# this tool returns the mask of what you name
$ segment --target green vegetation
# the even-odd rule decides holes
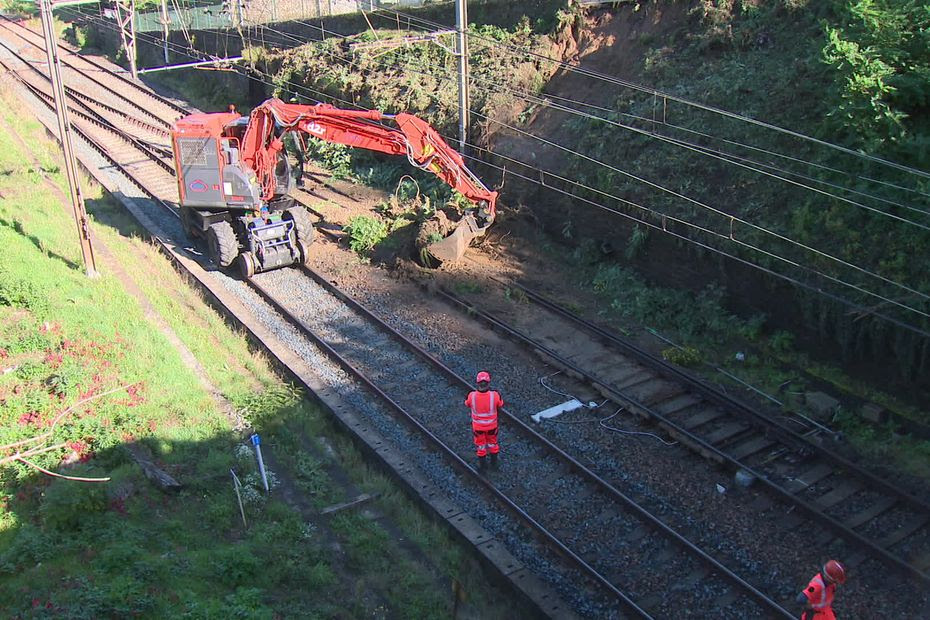
[[[827,26],[828,45],[824,48],[824,58],[835,70],[841,101],[831,115],[835,123],[851,141],[870,152],[882,153],[899,161],[925,169],[930,165],[930,122],[925,113],[930,97],[930,15],[925,2],[914,0],[849,0],[837,4],[840,20]]]
[[[57,149],[14,100],[4,97],[0,126],[0,241],[5,251],[0,277],[0,446],[49,447],[24,454],[27,462],[64,476],[109,479],[106,483],[50,478],[5,449],[0,455],[0,608],[3,617],[142,617],[247,618],[356,616],[449,617],[449,580],[454,577],[476,593],[496,592],[467,554],[408,502],[389,481],[370,471],[348,440],[336,437],[322,413],[275,375],[266,361],[172,269],[118,205],[85,179],[84,186],[102,278],[85,278],[62,189],[68,187],[56,163]],[[252,453],[192,368],[184,363],[177,345],[192,351],[206,378],[263,436],[273,493],[262,493]],[[185,486],[177,495],[162,494],[146,479],[125,448],[133,443]],[[350,498],[354,485],[382,494],[363,515],[323,519],[318,508]],[[229,470],[238,474],[247,526],[243,526]],[[346,548],[357,570],[348,573],[334,547]],[[339,519],[359,520],[359,532],[344,532]],[[20,134],[40,160],[36,165],[14,136]],[[385,565],[406,578],[392,582]],[[403,583],[418,588],[415,597],[402,589]],[[472,611],[485,616],[483,598]]]
[[[388,232],[386,225],[381,220],[366,216],[357,216],[352,218],[348,224],[344,227],[350,238],[349,243],[351,249],[361,255],[365,255],[387,236]]]
[[[927,230],[878,214],[884,212],[927,224],[915,211],[888,209],[889,201],[927,211],[928,203],[919,193],[900,191],[897,185],[926,193],[930,183],[922,179],[811,143],[627,88],[605,104],[615,111],[604,116],[615,125],[591,118],[569,117],[567,122],[586,155],[613,167],[596,166],[588,159],[563,156],[570,175],[594,189],[574,193],[640,218],[653,225],[702,242],[924,329],[930,326],[917,312],[903,310],[882,298],[905,302],[920,312],[929,308],[919,297],[890,283],[895,282],[930,295],[919,250],[930,243]],[[873,155],[926,169],[930,166],[930,124],[920,111],[930,91],[930,50],[926,38],[927,11],[923,3],[906,1],[756,2],[737,0],[699,4],[700,27],[684,24],[664,37],[643,38],[644,80],[667,92],[736,112]],[[808,329],[836,342],[847,359],[886,359],[904,382],[925,377],[930,364],[930,342],[896,329],[870,312],[855,312],[824,297],[798,289],[795,299],[804,312]],[[557,204],[566,214],[549,227],[554,231],[574,231],[618,228],[617,218]],[[647,245],[635,226],[625,251],[626,259],[648,259]],[[743,168],[697,153],[701,149],[715,149],[740,158]],[[677,252],[682,259],[708,262],[709,252],[687,245]],[[653,139],[652,131],[696,145],[693,149]],[[675,251],[667,236],[655,233],[663,252]],[[670,189],[668,193],[632,180],[631,174]],[[815,167],[769,153],[778,152],[812,161]],[[615,196],[644,206],[639,208],[605,196]],[[878,293],[879,297],[858,293],[853,286]],[[760,273],[759,277],[770,288],[776,285]],[[803,190],[796,183],[812,186],[820,191]],[[827,274],[822,280],[805,267]],[[695,132],[731,141],[699,137]]]
[[[838,368],[817,362],[795,347],[793,335],[782,330],[765,330],[766,318],[759,314],[747,321],[726,310],[723,289],[711,286],[696,294],[657,286],[645,281],[632,270],[591,260],[599,254],[594,243],[589,241],[573,252],[568,257],[584,286],[594,292],[605,308],[599,315],[616,331],[658,345],[663,358],[674,364],[692,368],[710,381],[738,391],[745,387],[729,376],[716,372],[718,368],[764,392],[782,400],[786,411],[799,410],[810,415],[798,395],[823,380],[865,401],[877,403],[910,419],[926,423],[926,413],[881,390],[869,388],[847,376]],[[925,478],[930,442],[896,436],[892,427],[878,429],[864,422],[855,414],[845,412],[835,418],[834,425],[845,433],[855,448],[878,464]],[[755,393],[743,392],[745,398],[756,398]],[[551,246],[549,252],[559,252]]]

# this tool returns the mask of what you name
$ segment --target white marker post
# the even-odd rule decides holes
[[[258,465],[262,480],[266,493],[269,492],[269,487],[268,483],[260,446],[260,438],[258,434],[253,434],[251,437],[252,444],[255,449]]]

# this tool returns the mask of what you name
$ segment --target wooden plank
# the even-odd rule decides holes
[[[749,427],[740,422],[732,422],[727,424],[726,424],[705,436],[705,441],[712,445],[723,442],[747,430]]]
[[[343,511],[347,509],[356,507],[377,497],[379,494],[375,493],[375,494],[364,493],[359,495],[354,499],[347,502],[329,506],[321,510],[321,514],[330,514]]]
[[[909,536],[926,525],[930,520],[930,515],[921,513],[914,516],[883,539],[879,540],[877,544],[884,548],[891,547]]]
[[[125,449],[132,459],[143,471],[144,475],[163,491],[178,492],[183,486],[166,472],[160,468],[151,460],[151,456],[144,447],[136,443],[124,444]]]
[[[614,380],[611,382],[614,389],[621,391],[649,380],[658,379],[657,375],[650,371],[645,369],[639,369],[634,372],[626,375],[621,380]]]
[[[829,492],[818,498],[813,502],[821,509],[826,510],[845,500],[862,489],[862,486],[857,482],[853,480],[846,480],[833,489]]]
[[[656,404],[653,408],[659,413],[665,416],[672,415],[699,403],[704,402],[702,398],[691,393],[687,393]]]
[[[711,408],[698,413],[689,418],[680,425],[687,430],[693,429],[706,423],[725,415],[723,411],[715,408]]]

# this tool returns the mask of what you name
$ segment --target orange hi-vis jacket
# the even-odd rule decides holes
[[[471,409],[472,425],[474,430],[485,430],[494,428],[498,426],[498,411],[504,404],[500,394],[496,391],[490,390],[485,392],[475,391],[470,392],[465,400],[465,405]]]
[[[832,604],[836,589],[836,583],[826,583],[821,573],[817,573],[810,581],[804,592],[808,600],[810,606],[814,611],[817,618],[833,620],[835,617],[832,610]]]

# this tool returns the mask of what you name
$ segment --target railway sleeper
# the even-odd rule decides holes
[[[741,422],[729,422],[704,437],[704,441],[712,445],[722,443],[735,436],[748,430],[747,426]]]
[[[660,414],[667,417],[684,411],[691,407],[704,402],[704,399],[690,392],[673,396],[661,401],[656,402],[652,407]]]
[[[852,530],[868,522],[894,507],[897,503],[897,499],[889,496],[883,498],[854,515],[843,523]]]
[[[688,448],[696,452],[701,456],[722,465],[727,465],[726,459],[715,452],[706,448],[700,443],[696,441],[670,424],[663,422],[658,422],[657,426],[663,430],[670,436],[677,441]]]
[[[824,479],[835,473],[834,467],[829,464],[821,462],[816,464],[811,468],[784,485],[785,490],[792,494],[796,494],[814,485]]]
[[[777,443],[762,435],[753,434],[739,443],[735,444],[729,452],[730,457],[738,461],[758,453]]]
[[[717,408],[710,408],[702,411],[692,416],[681,423],[681,427],[687,431],[691,431],[701,426],[724,416],[725,412]]]
[[[816,499],[814,503],[819,509],[826,511],[859,492],[864,487],[855,480],[844,480],[830,491]]]
[[[930,515],[922,513],[918,513],[909,518],[905,523],[897,528],[890,534],[876,542],[877,545],[886,549],[900,542],[928,524],[930,521]]]

